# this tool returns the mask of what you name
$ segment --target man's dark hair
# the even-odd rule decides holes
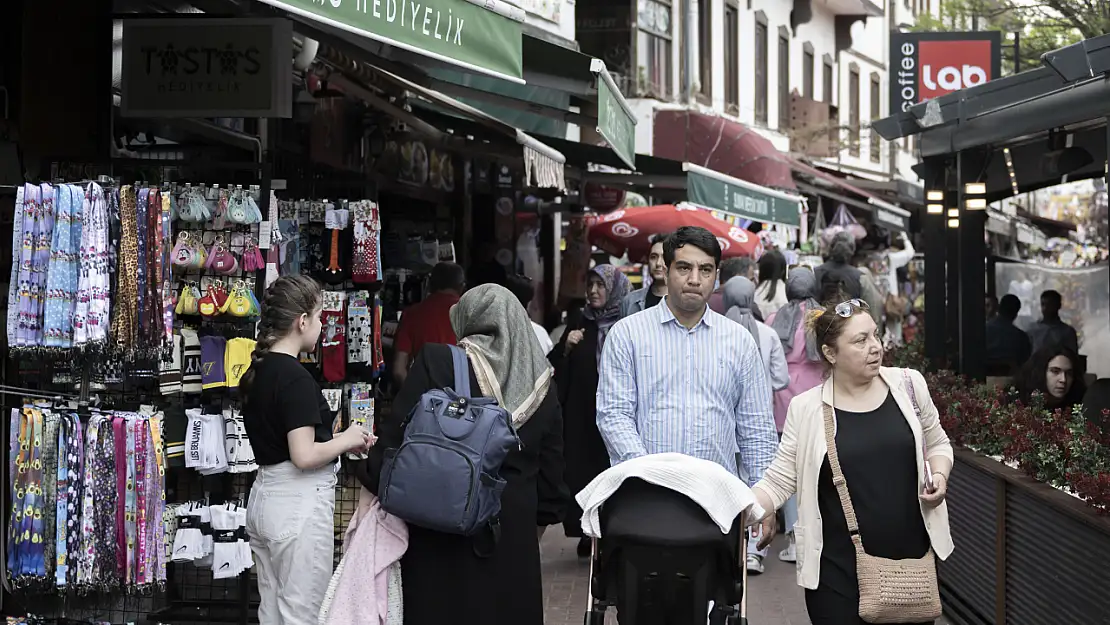
[[[998,313],[1005,318],[1012,321],[1016,319],[1021,308],[1021,302],[1019,298],[1013,294],[1007,294],[1000,299],[998,305]]]
[[[755,261],[747,257],[736,257],[725,260],[721,265],[719,280],[722,286],[732,278],[738,276],[742,276],[747,277],[755,266]]]
[[[507,287],[520,302],[523,307],[527,309],[534,296],[534,286],[530,277],[520,274],[514,274],[507,277]]]
[[[461,294],[465,289],[466,282],[465,271],[461,266],[455,263],[447,262],[440,262],[433,267],[429,279],[428,289],[430,293],[451,290],[455,291]]]
[[[664,260],[668,267],[673,263],[677,249],[690,245],[697,248],[713,258],[717,266],[721,264],[722,251],[719,241],[711,232],[704,228],[693,226],[682,226],[664,240]]]
[[[673,233],[658,233],[648,238],[652,246],[656,244],[662,244],[665,246],[667,240],[671,235]]]
[[[1058,291],[1049,289],[1042,292],[1040,296],[1042,300],[1047,299],[1051,302],[1055,304],[1057,308],[1062,307],[1062,296]]]

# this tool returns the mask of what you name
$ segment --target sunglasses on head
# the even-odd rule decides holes
[[[869,311],[869,307],[867,303],[861,299],[853,298],[836,305],[833,310],[835,314],[843,318],[850,318],[853,314],[853,307],[863,311]]]

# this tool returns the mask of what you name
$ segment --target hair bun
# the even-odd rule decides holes
[[[825,312],[825,308],[815,308],[806,312],[805,321],[804,320],[805,326],[808,331],[815,331],[815,327],[818,321],[823,315]]]

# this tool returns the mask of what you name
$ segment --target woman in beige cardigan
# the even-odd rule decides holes
[[[774,461],[754,490],[759,502],[770,515],[796,493],[800,517],[794,529],[797,555],[797,580],[806,590],[807,609],[813,625],[860,625],[856,555],[828,460],[824,421],[824,404],[834,407],[836,449],[858,522],[859,534],[868,555],[898,560],[924,557],[930,548],[943,560],[953,549],[944,499],[953,461],[952,448],[942,428],[924,378],[916,371],[882,367],[882,345],[877,326],[860,299],[831,304],[826,312],[813,314],[810,319],[828,372],[824,384],[795,397],[789,407],[780,446]]]

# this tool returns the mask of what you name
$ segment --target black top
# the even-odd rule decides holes
[[[856,514],[864,549],[872,556],[894,559],[923,558],[930,546],[930,538],[924,525],[919,499],[920,490],[914,437],[911,428],[892,395],[888,393],[884,403],[872,412],[858,413],[836,409],[837,428],[836,443],[841,467]],[[826,455],[821,468],[818,484],[818,503],[822,519],[824,543],[820,563],[820,589],[858,598],[855,554],[838,494],[832,480],[832,472]]]
[[[565,348],[569,332],[565,332],[548,357],[553,366],[563,415],[562,419],[566,481],[572,493],[578,493],[598,475],[610,467],[609,455],[596,423],[596,397],[599,381],[597,354],[599,331],[596,322],[584,318],[580,327],[584,337],[567,354]],[[581,537],[581,511],[576,502],[570,501],[563,532],[569,537]]]
[[[317,382],[295,357],[286,354],[271,352],[264,355],[260,362],[250,365],[256,372],[243,406],[244,425],[258,464],[262,466],[278,464],[290,460],[287,433],[301,427],[315,427],[315,442],[325,442],[332,439],[332,414]]]
[[[649,286],[649,289],[645,296],[644,308],[645,310],[655,306],[662,301],[662,296],[656,296]]]
[[[402,559],[405,625],[543,625],[543,598],[539,547],[536,527],[560,523],[570,495],[563,481],[562,426],[560,409],[553,386],[532,417],[517,430],[523,447],[508,453],[500,471],[507,484],[502,494],[501,539],[489,558],[475,555],[475,538],[437,532],[410,525],[408,548]],[[399,446],[403,433],[399,426],[426,391],[454,386],[453,363],[448,346],[429,343],[418,353],[406,379],[392,405],[391,414],[379,424],[379,440],[374,449]],[[470,366],[472,394],[480,395],[480,387]],[[376,483],[377,476],[361,475],[360,480]]]
[[[987,322],[985,335],[986,339],[986,358],[988,365],[1006,368],[999,372],[1007,376],[1021,367],[1030,357],[1032,350],[1030,339],[1026,333],[1015,325],[1012,321],[999,315]]]

